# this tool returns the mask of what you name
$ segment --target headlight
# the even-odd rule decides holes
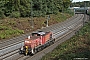
[[[31,41],[25,41],[25,43],[31,43]]]
[[[29,43],[29,41],[25,41],[25,43]]]

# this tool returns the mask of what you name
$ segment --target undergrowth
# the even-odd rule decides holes
[[[12,27],[0,26],[0,39],[11,38],[13,36],[17,36],[24,33],[24,31],[23,30],[15,29],[10,28]]]

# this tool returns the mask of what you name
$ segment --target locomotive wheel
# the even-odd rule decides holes
[[[37,53],[37,49],[34,49],[35,55]]]
[[[32,52],[33,55],[37,53],[37,50],[35,49],[33,49]]]
[[[47,45],[47,47],[50,46],[50,41]]]
[[[52,45],[52,41],[50,41],[49,44],[49,46]]]
[[[40,49],[40,48],[38,48],[37,50],[39,53]]]
[[[53,45],[55,41],[55,38],[52,42]]]
[[[44,44],[41,48],[43,50],[45,48]]]
[[[19,54],[22,54],[22,51],[20,49]]]
[[[42,50],[42,47],[39,47],[37,50],[38,52]]]
[[[51,45],[49,41],[48,46],[50,46]]]

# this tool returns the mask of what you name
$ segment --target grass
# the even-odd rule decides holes
[[[51,52],[42,57],[42,59],[40,60],[77,60],[78,58],[82,58],[78,60],[80,60],[84,59],[85,60],[85,59],[90,60],[90,22],[88,23],[81,29],[80,29],[79,33],[74,36],[68,40],[64,42],[58,46]]]
[[[23,30],[15,29],[15,30],[10,27],[2,26],[0,26],[0,39],[12,38],[10,37],[15,36],[17,36],[24,33],[24,31]]]

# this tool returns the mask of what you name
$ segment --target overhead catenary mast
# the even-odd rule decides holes
[[[31,0],[31,18],[30,16],[31,20],[31,24],[32,26],[30,27],[34,28],[34,24],[33,15],[33,10],[32,5],[33,7],[32,3],[33,5],[33,1]]]

